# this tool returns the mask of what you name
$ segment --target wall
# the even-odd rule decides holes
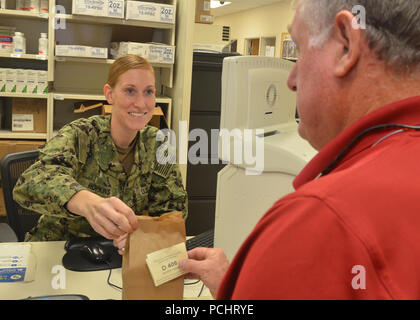
[[[217,25],[225,25],[231,27],[231,40],[238,39],[238,44],[237,51],[242,54],[245,54],[245,39],[249,38],[272,37],[276,37],[276,57],[280,57],[281,43],[281,35],[283,32],[287,32],[287,26],[292,22],[295,11],[291,6],[289,2],[278,3],[261,7],[224,16],[216,17],[214,23]]]
[[[194,28],[194,33],[193,44],[205,44],[222,45],[226,45],[228,42],[222,40],[223,32],[223,25],[209,24],[195,23]]]

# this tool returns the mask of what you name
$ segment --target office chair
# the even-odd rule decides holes
[[[8,223],[0,223],[0,243],[3,242],[17,242],[18,240],[16,233],[13,230],[9,225]]]
[[[13,200],[13,189],[18,179],[22,173],[38,159],[39,150],[28,150],[30,151],[25,151],[6,154],[0,161],[2,181],[2,185],[6,209],[9,224],[17,236],[18,241],[24,241],[25,233],[31,229],[37,222],[40,216],[40,214],[34,212],[23,208]]]

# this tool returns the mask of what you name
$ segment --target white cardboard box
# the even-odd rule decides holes
[[[17,69],[16,72],[17,73],[16,80],[16,93],[26,93],[27,87],[27,70],[23,69]]]
[[[137,1],[126,1],[126,20],[133,20],[150,21],[157,22],[174,24],[176,15],[176,7],[173,5],[156,3]]]
[[[129,54],[135,54],[145,58],[152,63],[174,63],[175,57],[175,46],[161,44],[151,43],[120,42],[112,42],[111,45],[111,56],[115,59],[122,55]]]
[[[87,57],[92,58],[100,58],[107,59],[108,57],[108,50],[107,48],[93,47],[88,47],[87,53]]]
[[[108,58],[108,49],[106,48],[95,47],[76,45],[56,45],[56,56],[69,57],[76,57],[99,58],[104,58],[104,59]]]
[[[6,72],[5,70],[7,69],[3,68],[0,68],[0,92],[5,92],[5,86],[6,82],[5,80],[6,76]]]
[[[95,16],[108,17],[124,19],[124,0],[73,0],[72,3],[72,14]]]
[[[5,92],[16,92],[17,73],[17,70],[15,69],[5,69]]]
[[[147,48],[149,48],[143,44],[145,43],[127,42],[115,42],[111,43],[111,54],[114,59],[115,59],[122,55],[129,54],[133,54],[138,55],[142,57],[147,58]]]
[[[37,94],[44,94],[48,93],[48,80],[47,71],[43,71],[39,70],[37,76]]]
[[[56,56],[61,56],[80,57],[86,57],[87,55],[88,48],[87,46],[73,45],[56,45]]]
[[[32,94],[37,92],[38,78],[38,70],[27,70],[27,93]]]
[[[107,17],[124,19],[125,15],[125,5],[124,0],[108,0],[108,7],[107,5],[108,11],[107,9],[106,15]]]
[[[149,62],[164,63],[174,63],[175,55],[175,48],[174,46],[155,44],[148,44],[148,58]]]

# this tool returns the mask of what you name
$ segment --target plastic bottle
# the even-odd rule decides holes
[[[1,0],[0,9],[3,9],[1,10],[6,9],[6,0]]]
[[[16,0],[16,10],[26,10],[26,0]]]
[[[40,13],[48,13],[49,11],[49,1],[47,0],[40,0]]]
[[[25,54],[26,52],[26,40],[23,33],[19,32],[15,32],[15,36],[13,38],[13,53]]]
[[[47,33],[41,33],[41,35],[39,39],[39,47],[38,54],[41,55],[47,55],[48,53],[48,42]]]
[[[29,0],[28,6],[28,10],[31,12],[35,13],[39,13],[40,11],[40,0]]]

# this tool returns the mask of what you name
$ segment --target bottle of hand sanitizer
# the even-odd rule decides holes
[[[47,33],[41,33],[41,37],[39,39],[39,47],[38,54],[41,55],[47,55],[48,53],[48,44]]]

